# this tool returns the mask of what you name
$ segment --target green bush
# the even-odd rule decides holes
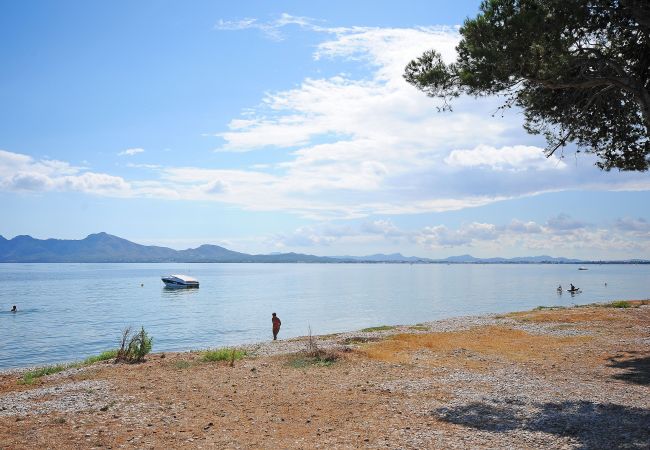
[[[614,301],[609,304],[609,306],[616,308],[630,308],[632,305],[627,301]]]
[[[127,327],[122,334],[120,349],[117,350],[116,361],[134,363],[143,361],[145,356],[152,350],[153,338],[147,334],[142,326],[140,331],[132,335],[130,327]]]
[[[210,350],[206,351],[203,355],[203,361],[209,362],[220,361],[229,361],[240,360],[246,356],[246,351],[241,349],[233,348],[220,348],[222,349]]]
[[[183,360],[179,360],[174,362],[174,367],[177,369],[186,369],[190,367],[191,367],[191,363],[188,361]]]

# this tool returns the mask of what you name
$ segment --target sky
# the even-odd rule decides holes
[[[568,148],[546,159],[543,138],[525,133],[521,110],[497,111],[503,99],[462,97],[453,101],[453,112],[438,112],[439,102],[418,91],[401,78],[406,64],[424,51],[436,48],[447,62],[453,61],[463,19],[477,15],[479,1],[250,1],[234,2],[126,1],[104,2],[27,0],[0,4],[0,234],[8,239],[25,233],[38,238],[78,239],[102,231],[144,244],[182,249],[210,243],[247,253],[298,252],[330,256],[393,253],[435,258],[464,254],[480,257],[549,255],[593,259],[650,258],[650,174],[598,170],[592,157]]]

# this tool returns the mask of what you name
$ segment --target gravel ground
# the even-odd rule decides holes
[[[328,448],[444,448],[571,449],[650,448],[650,306],[622,310],[597,307],[456,318],[380,331],[343,333],[314,338],[319,348],[340,351],[340,360],[332,365],[303,365],[306,338],[263,343],[247,346],[250,356],[231,367],[226,363],[204,363],[197,352],[155,355],[141,365],[100,364],[44,377],[33,386],[17,385],[18,373],[0,373],[0,448]],[[404,339],[411,346],[400,350],[393,345],[406,333],[424,341]]]

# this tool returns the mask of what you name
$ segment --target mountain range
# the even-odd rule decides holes
[[[476,258],[470,255],[454,256],[438,260],[416,257],[406,257],[399,253],[362,256],[346,256],[326,257],[296,253],[250,254],[233,251],[217,245],[205,245],[184,250],[176,250],[166,247],[142,245],[102,232],[91,234],[82,240],[36,239],[27,235],[21,235],[9,240],[0,235],[0,262],[5,263],[13,262],[28,263],[56,263],[60,262],[77,263],[140,262],[156,263],[160,262],[271,263],[420,263],[583,263],[596,262],[575,259],[559,258],[544,255],[531,257],[503,258]],[[623,261],[624,262],[648,263],[644,260]]]

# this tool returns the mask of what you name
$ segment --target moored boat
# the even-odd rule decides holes
[[[199,281],[194,278],[184,275],[179,274],[170,275],[161,277],[161,278],[166,287],[181,288],[199,288]]]

